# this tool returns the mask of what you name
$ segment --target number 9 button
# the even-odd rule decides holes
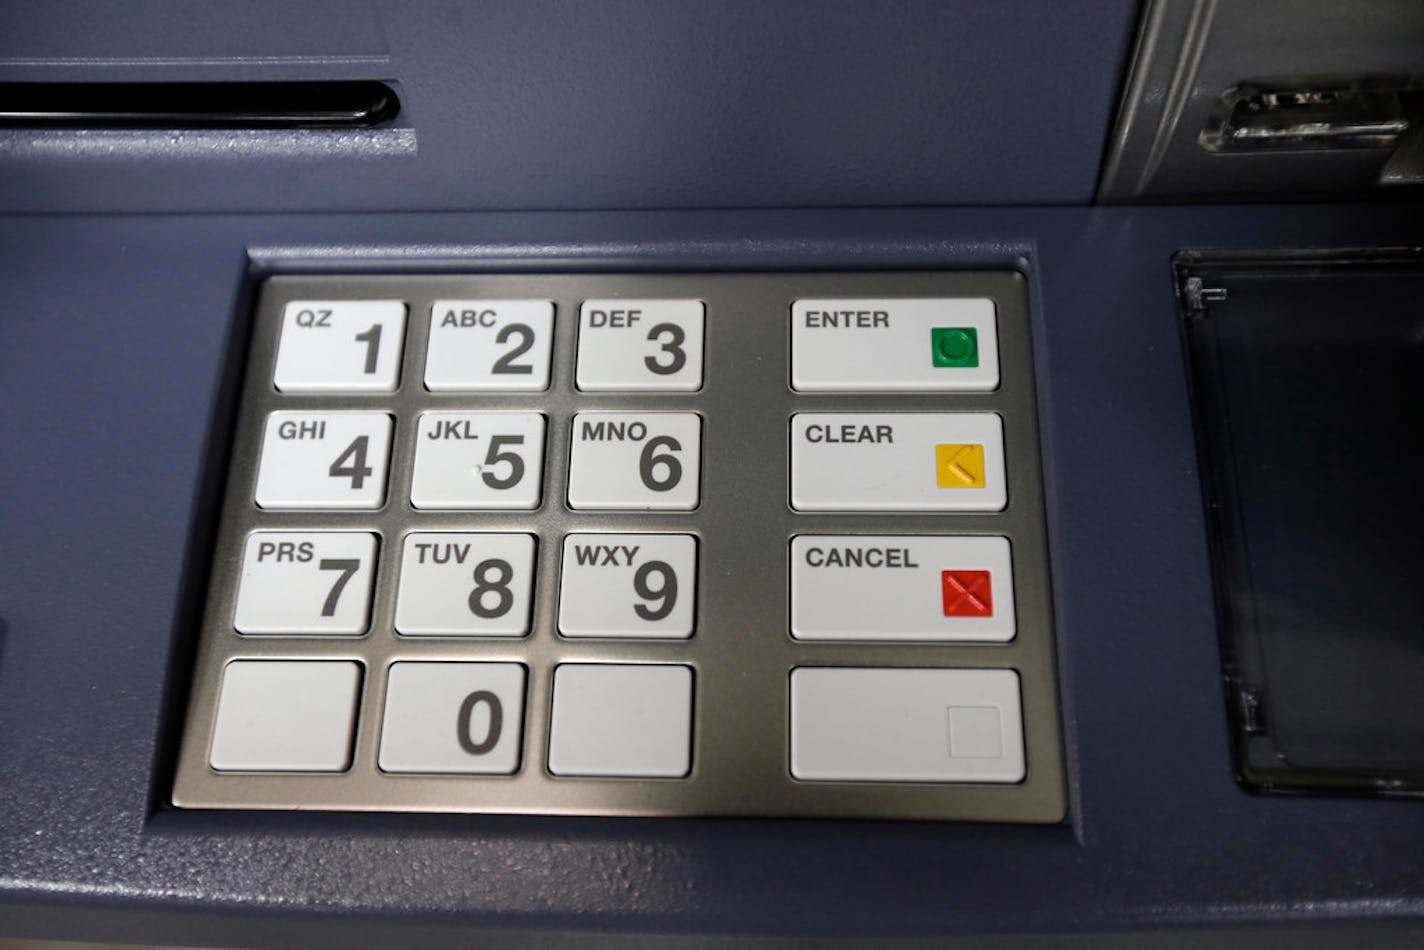
[[[689,638],[693,633],[696,584],[696,541],[690,534],[608,534],[576,533],[565,536],[558,626],[564,637]]]

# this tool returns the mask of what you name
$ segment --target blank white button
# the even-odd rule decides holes
[[[541,489],[545,417],[536,412],[475,412],[429,411],[419,417],[411,493],[412,505],[424,509],[533,509],[539,506]]]
[[[691,510],[697,507],[700,490],[700,417],[694,413],[652,412],[586,412],[574,416],[568,495],[569,507],[576,509],[665,510]]]
[[[1008,642],[1016,635],[1010,545],[1003,537],[865,536],[802,536],[791,543],[791,630],[794,638],[805,640],[847,640]]]
[[[797,668],[791,675],[791,772],[801,780],[969,783],[1018,783],[1026,776],[1021,717],[1019,676],[1014,671],[999,669],[931,669]]]
[[[688,638],[692,635],[696,588],[696,542],[692,535],[660,534],[577,534],[565,536],[559,610],[559,632],[568,637]]]
[[[361,673],[360,664],[348,661],[239,661],[230,662],[224,669],[209,760],[213,768],[222,771],[288,771],[339,772],[349,768]]]
[[[409,534],[405,537],[395,619],[396,629],[405,636],[522,636],[529,632],[534,569],[535,537],[525,534],[430,532]]]
[[[396,388],[399,376],[406,311],[403,301],[386,300],[378,301],[293,301],[284,308],[273,382],[278,390],[291,393],[347,391],[356,392],[390,392]]]
[[[425,384],[430,391],[544,391],[549,384],[554,308],[550,301],[514,300],[438,300],[432,308],[425,369]]]
[[[695,391],[702,386],[703,358],[704,303],[699,300],[609,300],[588,300],[581,306],[576,379],[580,391]]]
[[[562,664],[555,671],[549,758],[549,771],[559,775],[623,777],[683,777],[691,770],[692,670],[684,665],[659,665]]]
[[[242,634],[361,634],[367,630],[377,547],[376,535],[364,532],[291,532],[261,531],[250,534],[246,543],[233,626]]]
[[[519,768],[526,668],[516,663],[436,662],[399,662],[390,667],[379,757],[380,768],[387,772],[486,774],[512,774]]]
[[[948,298],[940,299],[820,299],[795,301],[792,308],[792,388],[812,392],[992,391],[999,386],[999,366],[994,302],[986,298]]]
[[[317,508],[378,509],[384,501],[392,423],[390,415],[378,412],[273,412],[267,417],[255,494],[256,504],[267,509]]]
[[[926,511],[930,510],[999,511],[1006,507],[1007,497],[1001,418],[995,413],[799,413],[791,419],[791,507],[805,511]]]

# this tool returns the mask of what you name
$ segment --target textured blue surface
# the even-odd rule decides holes
[[[0,130],[0,211],[150,211],[448,210],[1039,204],[1085,203],[1091,198],[1135,24],[1136,0],[1018,0],[1009,4],[936,0],[516,0],[363,0],[359,3],[210,0],[198,6],[173,0],[10,0],[0,5],[0,81],[364,78],[395,80],[405,106],[399,128],[368,133],[44,131]]]
[[[913,934],[1111,929],[1240,921],[1418,918],[1424,914],[1424,812],[1417,802],[1248,796],[1232,781],[1197,476],[1168,261],[1178,248],[1407,244],[1424,240],[1424,208],[1379,206],[463,215],[0,217],[0,822],[0,929],[152,940],[267,942],[292,937],[335,943],[361,936],[364,922],[592,931]],[[1058,828],[882,823],[590,820],[489,817],[160,813],[165,679],[177,636],[181,583],[214,402],[250,254],[263,269],[630,269],[985,267],[1027,262],[1036,342],[1073,816]]]

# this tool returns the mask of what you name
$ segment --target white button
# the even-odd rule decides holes
[[[696,542],[692,535],[656,534],[570,534],[565,537],[558,623],[560,633],[568,637],[686,638],[692,636],[696,588]]]
[[[793,508],[806,511],[913,511],[934,510],[999,511],[1007,504],[1001,417],[993,413],[800,413],[791,418],[791,500]]]
[[[1015,636],[1014,602],[1009,542],[1003,537],[868,536],[798,536],[791,543],[791,628],[793,637],[804,640],[848,640],[1008,642]]]
[[[209,760],[213,768],[222,771],[288,771],[341,772],[349,767],[361,673],[359,664],[348,661],[239,661],[230,662],[224,669]]]
[[[1025,777],[1018,674],[1008,669],[919,669],[797,668],[791,675],[791,772],[801,780],[1017,783]]]
[[[581,306],[576,379],[578,388],[585,391],[695,391],[702,386],[703,360],[704,304],[699,300],[588,300]]]
[[[410,501],[416,508],[479,509],[534,509],[540,504],[544,431],[544,416],[535,412],[475,412],[431,411],[420,414]]]
[[[411,533],[405,538],[394,626],[403,635],[430,636],[523,636],[529,632],[534,568],[535,538],[529,534],[447,533]]]
[[[554,307],[550,301],[514,300],[438,300],[432,308],[425,369],[425,384],[430,391],[544,391],[549,384]]]
[[[691,754],[692,670],[682,665],[634,665],[562,664],[555,671],[548,769],[558,775],[682,778],[690,771]]]
[[[700,486],[700,417],[694,413],[649,412],[643,413],[589,412],[574,416],[568,496],[570,508],[692,510],[698,506]]]
[[[233,625],[242,634],[361,634],[367,630],[377,547],[376,536],[365,532],[297,532],[257,531],[247,537]]]
[[[985,298],[947,298],[943,299],[835,299],[797,300],[792,306],[792,387],[799,391],[834,392],[994,391],[999,384],[995,302]]]
[[[273,381],[278,390],[291,393],[344,391],[361,392],[390,392],[396,388],[399,375],[406,310],[404,302],[392,300],[364,301],[293,301],[284,310]]]
[[[516,663],[434,662],[399,662],[390,666],[378,764],[384,772],[468,774],[512,774],[519,768],[526,668]]]
[[[392,421],[388,414],[376,412],[272,412],[267,418],[255,495],[256,504],[265,509],[315,508],[378,509],[384,501]]]

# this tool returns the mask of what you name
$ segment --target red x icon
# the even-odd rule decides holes
[[[991,617],[993,612],[991,573],[984,570],[942,570],[943,608],[945,617]]]

